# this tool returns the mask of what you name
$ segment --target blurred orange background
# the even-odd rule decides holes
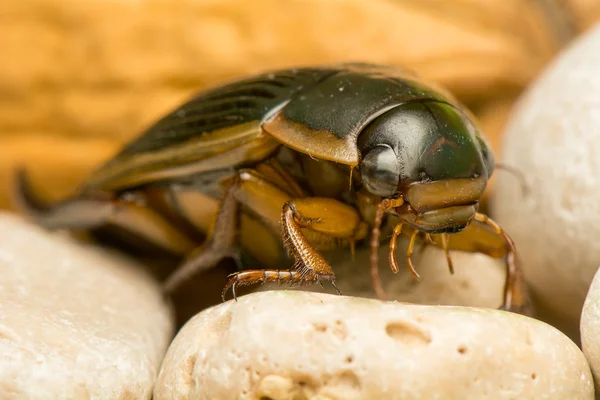
[[[565,45],[600,18],[600,2],[593,0],[452,0],[250,0],[121,0],[24,0],[1,2],[0,9],[0,47],[2,54],[0,73],[0,208],[11,208],[11,180],[15,166],[26,166],[41,189],[53,200],[71,193],[90,171],[111,156],[125,142],[140,134],[141,130],[196,91],[227,80],[271,68],[349,61],[365,61],[406,66],[445,86],[476,113],[498,153],[500,149],[498,138],[513,104],[523,90]]]

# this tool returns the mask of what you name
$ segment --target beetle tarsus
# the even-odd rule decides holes
[[[281,221],[283,242],[289,254],[292,255],[301,273],[308,275],[323,276],[333,276],[333,272],[327,262],[323,257],[312,245],[303,234],[301,228],[308,220],[313,221],[317,219],[303,217],[297,210],[292,202],[287,202],[283,207]]]
[[[15,200],[17,207],[24,210],[28,214],[34,216],[37,214],[42,214],[48,212],[52,206],[46,201],[34,190],[26,170],[23,168],[17,168],[14,179],[15,195]]]
[[[333,275],[318,275],[311,273],[304,273],[300,271],[292,270],[249,270],[232,273],[229,280],[222,291],[222,300],[225,301],[227,292],[232,289],[233,298],[237,301],[237,296],[235,292],[236,287],[247,286],[255,284],[264,284],[270,282],[276,282],[280,284],[284,283],[292,286],[299,285],[304,285],[318,282],[321,280],[329,280],[333,282]],[[339,292],[334,282],[333,287]]]
[[[331,283],[333,287],[336,291],[338,295],[342,295],[341,291],[340,290],[337,286],[334,279],[331,279]]]

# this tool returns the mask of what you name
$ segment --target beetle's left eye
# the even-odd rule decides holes
[[[380,145],[369,150],[362,160],[359,167],[361,175],[361,180],[369,192],[382,197],[390,197],[394,195],[398,187],[400,176],[400,166],[396,155],[391,147],[384,145]]]
[[[488,179],[491,175],[495,167],[495,158],[488,141],[481,137],[482,136],[477,136],[481,149],[483,158],[486,165]]]

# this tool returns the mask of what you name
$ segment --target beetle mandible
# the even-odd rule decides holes
[[[107,225],[116,226],[162,248],[186,257],[164,284],[166,292],[173,292],[186,280],[229,256],[241,264],[241,254],[249,254],[267,267],[281,265],[283,247],[294,261],[290,269],[241,270],[231,276],[222,293],[237,286],[270,281],[293,284],[319,283],[328,279],[336,289],[334,273],[321,252],[342,245],[354,249],[355,243],[371,243],[371,272],[378,296],[384,297],[377,271],[377,253],[383,223],[393,229],[389,255],[391,269],[398,271],[395,255],[396,239],[402,232],[410,237],[407,255],[410,272],[418,278],[410,258],[418,237],[445,250],[452,271],[449,248],[484,253],[497,258],[506,257],[506,281],[502,308],[522,312],[528,306],[521,274],[515,262],[515,247],[509,236],[493,221],[478,211],[479,202],[495,165],[490,147],[471,116],[451,95],[401,68],[368,64],[350,63],[338,65],[279,70],[240,80],[202,92],[164,117],[89,177],[74,196],[49,205],[35,191],[22,170],[17,177],[17,194],[22,207],[44,227],[88,230]],[[202,244],[194,239],[190,227],[206,236]]]

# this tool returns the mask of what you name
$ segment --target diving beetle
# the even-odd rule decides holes
[[[395,255],[397,237],[402,233],[410,237],[406,256],[411,273],[419,278],[410,259],[417,239],[444,248],[452,272],[449,248],[478,252],[497,258],[506,257],[506,279],[502,309],[520,312],[528,306],[521,274],[516,265],[514,242],[496,223],[478,211],[480,200],[495,166],[492,150],[467,110],[444,90],[421,80],[416,74],[396,67],[357,63],[279,70],[232,82],[200,93],[158,121],[104,165],[97,169],[73,196],[51,205],[34,191],[24,171],[17,173],[17,196],[24,209],[44,227],[88,230],[109,225],[184,257],[183,262],[164,282],[165,292],[172,293],[185,281],[228,257],[242,265],[242,255],[253,257],[268,269],[242,269],[230,276],[222,295],[240,285],[273,282],[301,285],[329,280],[336,289],[334,273],[322,252],[342,246],[354,251],[355,244],[371,244],[371,273],[378,296],[385,297],[378,277],[378,249],[383,228],[391,234],[389,260],[392,270],[398,271]],[[204,241],[198,242],[196,233],[202,233]]]

